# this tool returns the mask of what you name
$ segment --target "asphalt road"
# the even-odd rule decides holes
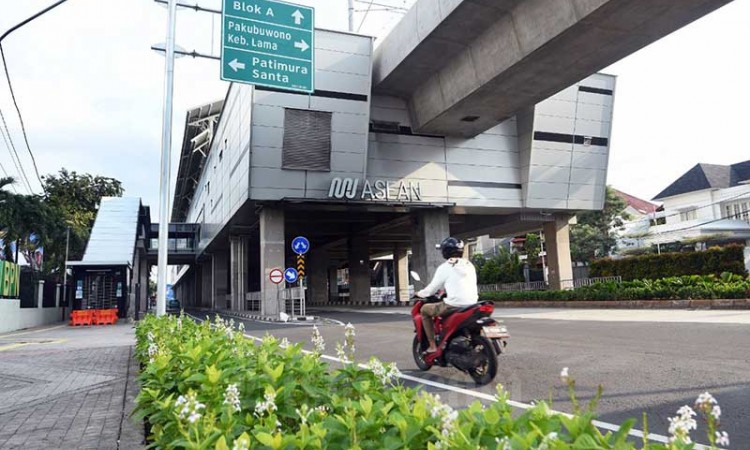
[[[746,323],[670,323],[668,312],[664,320],[653,322],[536,319],[517,314],[504,320],[512,336],[506,353],[500,356],[497,383],[502,383],[512,400],[527,403],[537,400],[551,400],[554,409],[567,412],[572,410],[566,387],[559,379],[561,369],[568,366],[580,400],[585,403],[594,396],[599,385],[603,385],[604,393],[598,408],[600,421],[618,424],[631,417],[639,420],[636,428],[641,429],[641,413],[647,413],[651,433],[667,435],[668,420],[682,404],[692,405],[699,393],[709,391],[717,398],[723,411],[722,428],[729,433],[732,449],[750,449],[750,325]],[[410,347],[413,335],[410,317],[402,314],[323,311],[324,316],[345,323],[355,324],[357,357],[364,362],[373,354],[384,361],[396,362],[403,373],[478,392],[494,394],[496,383],[479,388],[464,374],[453,368],[433,368],[427,372],[418,371],[412,359]],[[269,324],[246,321],[246,333],[260,337],[266,333],[304,343],[310,349],[310,326]],[[343,341],[343,326],[331,324],[319,327],[327,343],[326,354],[335,355],[335,341]],[[442,399],[455,407],[462,407],[476,400],[469,395],[426,386],[429,391],[439,393]],[[698,430],[693,435],[696,441],[706,443],[704,425],[700,420]]]

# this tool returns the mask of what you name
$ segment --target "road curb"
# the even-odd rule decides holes
[[[574,308],[597,309],[704,309],[727,310],[743,310],[750,309],[750,299],[715,299],[713,300],[626,300],[582,301],[575,300],[567,301],[495,301],[495,307],[500,308]]]

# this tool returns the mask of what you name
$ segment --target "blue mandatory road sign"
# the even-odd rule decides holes
[[[293,240],[291,245],[292,249],[295,253],[300,255],[305,254],[310,250],[310,244],[308,239],[302,236],[298,236]]]
[[[314,9],[277,0],[223,0],[222,19],[221,79],[293,91],[309,93],[314,92]]]
[[[298,273],[296,269],[292,268],[288,268],[284,271],[284,275],[286,282],[291,283],[295,283],[298,279]]]

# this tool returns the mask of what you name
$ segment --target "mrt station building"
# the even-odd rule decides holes
[[[188,111],[171,221],[199,224],[195,262],[184,267],[175,288],[184,306],[245,310],[250,299],[258,301],[262,314],[278,314],[278,287],[269,280],[270,270],[297,265],[290,243],[297,236],[306,236],[312,245],[305,262],[308,305],[326,304],[337,295],[336,270],[348,267],[350,303],[370,303],[370,260],[393,254],[396,292],[400,300],[407,301],[408,283],[407,253],[411,255],[411,267],[427,280],[443,260],[434,246],[446,237],[509,236],[542,229],[546,237],[550,285],[559,288],[562,281],[572,279],[568,228],[577,211],[602,209],[605,196],[615,77],[601,74],[590,75],[566,87],[542,88],[530,74],[527,84],[506,77],[501,43],[482,45],[482,27],[450,35],[445,27],[451,18],[439,17],[413,24],[419,17],[415,7],[374,52],[371,37],[319,29],[315,31],[315,92],[309,94],[231,83],[225,99]],[[461,47],[484,57],[468,59]],[[463,47],[448,45],[463,38]]]

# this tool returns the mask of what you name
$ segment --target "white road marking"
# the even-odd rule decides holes
[[[750,310],[699,310],[669,309],[665,310],[605,309],[544,308],[496,308],[493,314],[494,318],[538,319],[545,320],[620,322],[678,323],[746,324],[750,324]],[[372,309],[338,308],[323,308],[319,311],[326,311],[367,314],[410,315],[410,310],[404,307],[378,308]]]
[[[397,376],[402,379],[414,382],[420,384],[447,390],[479,399],[490,401],[498,401],[495,396],[458,387],[401,373]],[[608,431],[617,432],[620,428],[618,425],[606,422],[595,420],[591,422],[597,427]],[[667,444],[669,437],[653,433],[649,433],[647,437],[649,440]],[[513,407],[521,409],[531,409],[534,405],[516,401],[508,400],[508,404]],[[350,362],[347,360],[343,360],[337,357],[326,355],[321,355],[320,358],[343,364]],[[631,429],[627,435],[639,438],[645,437],[643,431],[635,429]],[[242,334],[247,338],[255,341],[262,342],[262,338],[246,334]],[[711,448],[700,444],[696,444],[695,449],[707,450]],[[560,414],[571,418],[570,414],[554,410],[550,410],[554,414]],[[364,364],[357,364],[361,368],[369,368]],[[309,354],[314,353],[303,349],[302,352]],[[204,320],[188,314],[196,319],[202,321]]]

